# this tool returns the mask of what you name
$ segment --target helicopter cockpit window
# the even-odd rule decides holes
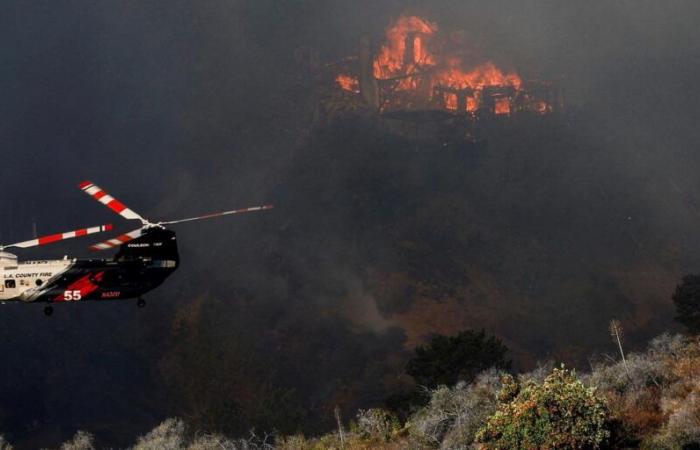
[[[14,279],[7,279],[9,280],[5,280],[5,288],[10,289],[15,289],[16,287],[16,283]]]

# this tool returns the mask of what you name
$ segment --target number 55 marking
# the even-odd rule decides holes
[[[69,301],[77,301],[81,300],[82,296],[80,290],[76,290],[70,291],[72,290],[68,290],[63,293],[64,300]]]

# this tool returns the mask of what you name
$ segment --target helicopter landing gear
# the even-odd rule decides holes
[[[51,306],[46,306],[44,309],[44,314],[47,316],[51,316],[53,313],[53,307]]]
[[[143,298],[139,298],[137,302],[137,306],[140,308],[144,308],[146,306],[146,302]]]

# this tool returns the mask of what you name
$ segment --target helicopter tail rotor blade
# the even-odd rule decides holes
[[[146,225],[147,222],[144,218],[110,195],[90,181],[85,181],[79,185],[80,189],[116,213],[129,220],[139,220]]]
[[[262,211],[266,210],[273,209],[274,205],[261,205],[263,206],[258,206],[227,211],[213,213],[201,216],[182,219],[170,221],[163,222],[159,222],[158,225],[169,225],[182,223],[213,218],[236,214],[240,214],[244,213]]]
[[[28,248],[46,245],[68,239],[75,238],[112,230],[113,226],[109,224],[81,229],[68,232],[60,233],[41,237],[31,240],[5,246],[4,248],[16,247],[17,248]]]
[[[117,247],[132,240],[142,236],[143,234],[143,227],[129,232],[108,240],[91,246],[90,249],[94,251],[106,250]]]

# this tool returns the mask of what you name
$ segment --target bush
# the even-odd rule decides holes
[[[554,370],[542,383],[528,382],[520,387],[512,377],[504,377],[504,385],[497,410],[477,434],[477,440],[483,444],[486,449],[524,448],[531,449],[578,449],[599,448],[606,443],[610,435],[607,424],[609,419],[607,407],[604,400],[596,395],[594,388],[587,388],[569,370],[563,368]]]
[[[648,439],[643,443],[642,448],[652,450],[676,450],[695,449],[700,448],[700,383],[696,383],[695,390],[680,402],[669,402],[663,406],[664,412],[668,414],[668,421],[660,430],[657,434]]]
[[[388,442],[401,430],[401,425],[397,417],[393,414],[387,411],[380,409],[370,409],[368,410],[360,410],[357,415],[355,425],[353,430],[361,439],[372,440],[382,442]]]
[[[4,437],[5,436],[0,435],[0,450],[13,450],[13,446],[6,441]]]
[[[413,377],[418,385],[430,388],[434,388],[440,385],[452,386],[459,381],[471,383],[479,373],[490,368],[505,369],[510,368],[510,361],[506,359],[507,349],[498,337],[488,336],[483,332],[465,331],[455,336],[444,336],[440,335],[433,338],[427,346],[420,346],[416,348],[415,355],[408,363],[406,372]]]
[[[81,431],[78,431],[71,440],[62,444],[59,450],[95,450],[94,441],[94,437],[89,433]]]
[[[626,369],[622,362],[610,365],[598,365],[587,379],[591,386],[595,386],[598,393],[606,398],[614,424],[611,443],[620,447],[637,447],[641,445],[650,449],[663,449],[684,448],[677,442],[692,442],[692,428],[684,418],[693,416],[684,412],[692,408],[694,402],[693,395],[700,371],[700,347],[697,342],[677,335],[664,334],[654,339],[646,352],[629,354]]]
[[[500,373],[495,370],[490,370],[479,375],[473,384],[459,383],[452,388],[442,386],[432,391],[429,404],[414,415],[410,420],[408,426],[411,438],[418,445],[434,447],[440,447],[445,449],[462,448],[473,443],[475,434],[485,421],[495,410],[497,405],[496,396],[501,387],[500,378]]]
[[[614,443],[621,446],[637,446],[643,436],[657,429],[666,420],[660,408],[661,391],[668,385],[670,374],[662,353],[651,351],[645,354],[629,354],[627,360],[627,367],[621,362],[610,365],[598,365],[587,379],[588,383],[596,388],[599,395],[606,398],[610,413],[615,422],[613,437]]]
[[[139,438],[132,450],[272,450],[273,446],[268,443],[268,437],[260,438],[252,432],[249,439],[238,439],[232,440],[216,434],[205,434],[197,435],[193,438],[189,437],[184,423],[179,419],[170,419],[166,420],[146,435]]]
[[[672,298],[676,308],[676,320],[686,327],[689,333],[694,334],[700,334],[700,275],[690,275],[684,277],[681,284],[677,286]]]
[[[132,450],[163,450],[161,449],[176,450],[185,448],[185,425],[180,419],[168,419],[144,436],[138,438],[137,443]]]

